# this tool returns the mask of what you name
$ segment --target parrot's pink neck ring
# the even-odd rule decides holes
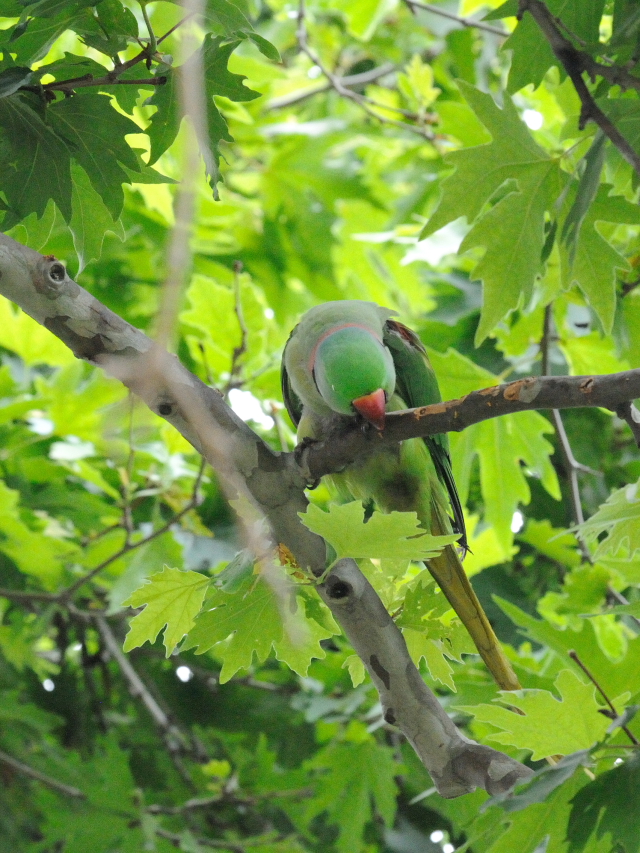
[[[309,371],[313,373],[317,351],[322,342],[336,332],[346,328],[358,328],[362,329],[370,334],[378,340],[382,341],[374,333],[371,329],[361,324],[355,323],[346,323],[332,327],[323,334],[319,338],[311,352],[309,359],[308,366]]]

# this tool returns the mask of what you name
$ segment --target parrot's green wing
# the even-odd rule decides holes
[[[409,408],[434,404],[442,400],[436,377],[423,344],[415,333],[398,321],[390,319],[385,323],[383,341],[392,354],[396,372],[396,392]],[[454,530],[461,535],[460,544],[466,553],[467,547],[467,538],[463,511],[453,475],[447,434],[440,434],[424,438],[431,455],[439,478],[447,490],[454,517]]]

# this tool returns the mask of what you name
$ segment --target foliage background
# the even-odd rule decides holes
[[[607,411],[532,412],[486,422],[451,437],[455,471],[473,532],[466,566],[526,689],[521,698],[497,705],[494,686],[445,610],[397,563],[370,564],[369,575],[385,601],[402,603],[405,634],[428,682],[469,735],[531,762],[542,773],[519,799],[486,805],[482,791],[450,803],[439,797],[410,749],[380,720],[375,691],[310,589],[299,591],[312,634],[299,648],[287,641],[274,592],[255,587],[231,510],[215,479],[184,440],[131,400],[120,386],[74,358],[51,334],[3,301],[0,307],[0,474],[0,850],[81,851],[169,850],[342,851],[638,851],[640,846],[639,810],[629,808],[640,783],[639,761],[626,732],[601,713],[606,703],[569,652],[575,650],[620,713],[638,701],[638,586],[640,582],[640,458],[627,426]],[[277,448],[292,449],[295,437],[279,403],[280,351],[299,314],[320,300],[367,298],[396,309],[428,345],[445,399],[528,373],[607,373],[640,366],[637,174],[591,122],[580,128],[581,100],[529,14],[518,24],[514,2],[472,27],[496,3],[438,3],[452,18],[391,0],[291,3],[210,0],[203,51],[210,146],[197,175],[192,267],[174,335],[178,355],[197,374],[226,391],[232,404]],[[0,1],[0,190],[6,231],[17,240],[63,259],[80,283],[127,320],[151,332],[159,312],[186,136],[178,93],[183,11],[175,3]],[[163,583],[176,568],[215,577],[209,596],[229,607],[235,634],[222,630],[201,656],[183,649],[166,658],[160,639],[119,656],[131,613],[122,603],[164,566]],[[640,17],[633,2],[548,0],[577,47],[632,74],[637,64]],[[589,84],[595,100],[640,154],[639,86],[618,87],[602,76]],[[146,49],[150,34],[168,37],[131,66],[99,84],[117,57],[129,61]],[[560,769],[545,771],[546,755],[568,754]],[[93,74],[67,92],[56,83]],[[154,638],[167,619],[155,619],[148,630]],[[328,497],[321,486],[312,499],[323,507]]]

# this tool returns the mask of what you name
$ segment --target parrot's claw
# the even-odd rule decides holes
[[[306,468],[304,455],[306,451],[311,447],[319,443],[319,441],[311,437],[304,437],[293,450],[294,458],[298,466],[304,471]],[[309,477],[307,484],[307,488],[311,490],[315,489],[319,485],[321,478],[310,479]]]

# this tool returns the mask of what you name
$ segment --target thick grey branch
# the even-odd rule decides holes
[[[303,447],[298,455],[310,483],[325,475],[342,470],[356,459],[371,453],[382,445],[391,444],[410,438],[462,430],[474,424],[493,418],[522,411],[587,407],[600,407],[623,412],[622,416],[628,421],[626,404],[640,396],[640,368],[614,374],[579,376],[530,377],[476,391],[457,399],[428,406],[387,414],[383,432],[367,429],[347,418],[339,432],[322,442]],[[636,422],[634,434],[640,442],[640,431]]]
[[[302,525],[297,514],[306,508],[305,482],[294,454],[275,452],[225,405],[221,395],[193,376],[174,358],[139,331],[122,320],[67,277],[64,266],[52,256],[43,256],[0,234],[0,292],[60,338],[78,356],[99,365],[141,397],[152,410],[172,423],[218,472],[230,492],[249,497],[270,522],[273,542],[285,544],[300,564],[318,577],[324,573],[326,562],[325,542]],[[394,722],[410,740],[442,795],[452,798],[480,786],[493,794],[507,790],[518,779],[529,777],[531,771],[519,762],[462,736],[421,678],[408,653],[402,635],[353,560],[343,560],[317,589],[357,651],[379,690],[388,723]],[[140,685],[104,620],[99,620],[99,629],[110,654],[117,660],[129,682],[162,728],[167,724],[163,710],[149,703],[149,696]]]
[[[461,734],[425,683],[410,659],[404,638],[373,588],[362,574],[353,560],[340,560],[319,591],[366,667],[379,693],[386,722],[399,727],[408,739],[428,770],[439,792],[446,797],[455,797],[480,787],[489,792],[508,791],[518,780],[527,778],[532,772],[519,762],[495,750],[470,740]]]

